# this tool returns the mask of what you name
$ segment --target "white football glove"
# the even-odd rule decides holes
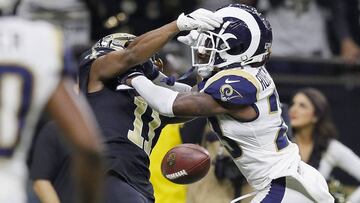
[[[184,36],[180,36],[176,39],[180,42],[186,45],[190,46],[194,46],[198,37],[200,33],[196,30],[191,30],[189,34]]]
[[[177,27],[178,27],[180,31],[197,29],[204,30],[212,30],[220,26],[223,21],[222,17],[208,10],[200,8],[187,15],[183,13],[178,17],[177,22]]]

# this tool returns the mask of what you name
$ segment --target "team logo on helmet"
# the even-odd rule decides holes
[[[214,66],[221,69],[234,68],[241,67],[247,65],[252,65],[256,64],[258,66],[264,63],[270,53],[270,49],[272,42],[272,31],[269,23],[255,8],[240,4],[231,4],[217,10],[216,13],[224,18],[224,22],[221,27],[216,29],[213,31],[205,31],[200,33],[196,44],[192,48],[192,52],[193,66],[198,68],[198,73],[201,69],[202,76],[210,76]],[[206,53],[207,58],[199,57],[204,55]]]
[[[111,48],[117,50],[125,49],[135,38],[136,36],[131,34],[125,33],[117,33],[109,35],[108,35],[99,40],[94,46],[93,48],[103,47],[107,48]]]

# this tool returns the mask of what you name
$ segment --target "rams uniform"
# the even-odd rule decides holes
[[[11,17],[1,17],[0,22],[0,126],[0,202],[9,202],[14,203],[25,202],[25,181],[27,177],[27,169],[25,165],[26,154],[31,141],[33,132],[40,113],[43,109],[60,81],[63,70],[62,61],[62,52],[61,47],[62,41],[56,29],[48,23],[42,22],[32,22],[17,18]]]
[[[216,100],[221,100],[222,102],[234,105],[251,105],[257,113],[257,117],[252,120],[239,120],[226,114],[218,115],[209,119],[213,128],[218,134],[220,139],[232,156],[234,161],[249,183],[258,192],[253,202],[263,201],[270,198],[266,195],[275,193],[269,190],[278,190],[284,197],[282,202],[294,202],[286,199],[287,194],[291,193],[290,188],[292,183],[297,182],[293,185],[300,183],[305,189],[302,196],[310,196],[312,200],[322,199],[322,195],[327,195],[327,188],[326,183],[318,172],[314,169],[302,162],[301,162],[297,145],[289,141],[286,134],[287,127],[281,116],[281,110],[278,96],[274,82],[265,67],[253,68],[248,65],[243,68],[237,68],[222,70],[208,79],[198,84],[200,90],[210,95]],[[317,180],[311,180],[305,179],[308,173],[320,178]],[[320,192],[322,188],[324,193]]]

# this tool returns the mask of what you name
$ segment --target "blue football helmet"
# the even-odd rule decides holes
[[[210,76],[214,68],[225,69],[246,66],[244,65],[260,66],[265,62],[269,55],[272,42],[272,30],[269,23],[255,8],[241,4],[231,4],[218,9],[216,13],[223,17],[224,21],[220,27],[212,31],[204,31],[200,33],[195,43],[191,48],[192,50],[192,66],[197,67],[199,75],[205,78]]]

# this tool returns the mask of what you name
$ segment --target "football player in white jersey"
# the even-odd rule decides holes
[[[255,196],[252,200],[253,203],[263,202],[270,203],[278,203],[282,202],[295,203],[315,202],[326,203],[335,202],[330,194],[325,180],[318,171],[301,161],[297,145],[289,141],[286,134],[287,128],[281,116],[281,111],[279,99],[273,79],[266,70],[265,64],[269,57],[272,40],[272,31],[269,22],[254,8],[239,4],[230,4],[219,9],[214,13],[223,17],[224,21],[220,27],[213,31],[206,31],[198,33],[194,31],[180,40],[192,45],[193,66],[197,67],[198,74],[204,79],[198,84],[198,92],[185,92],[180,93],[154,84],[140,73],[129,76],[125,83],[131,84],[153,109],[166,116],[182,116],[186,117],[201,116],[207,116],[223,144],[231,154],[234,161],[249,183],[255,190]],[[296,198],[289,198],[289,194],[296,193]]]
[[[63,129],[74,150],[76,174],[79,185],[79,195],[82,202],[99,202],[101,189],[102,169],[101,153],[102,147],[96,123],[85,102],[72,93],[72,83],[64,74],[62,52],[61,47],[62,41],[58,31],[51,25],[45,22],[32,22],[12,16],[1,16],[0,21],[0,141],[0,203],[26,203],[26,188],[27,168],[25,164],[27,153],[38,118],[43,109],[47,110]],[[0,0],[0,13],[4,14],[9,12],[16,1],[8,0]]]

